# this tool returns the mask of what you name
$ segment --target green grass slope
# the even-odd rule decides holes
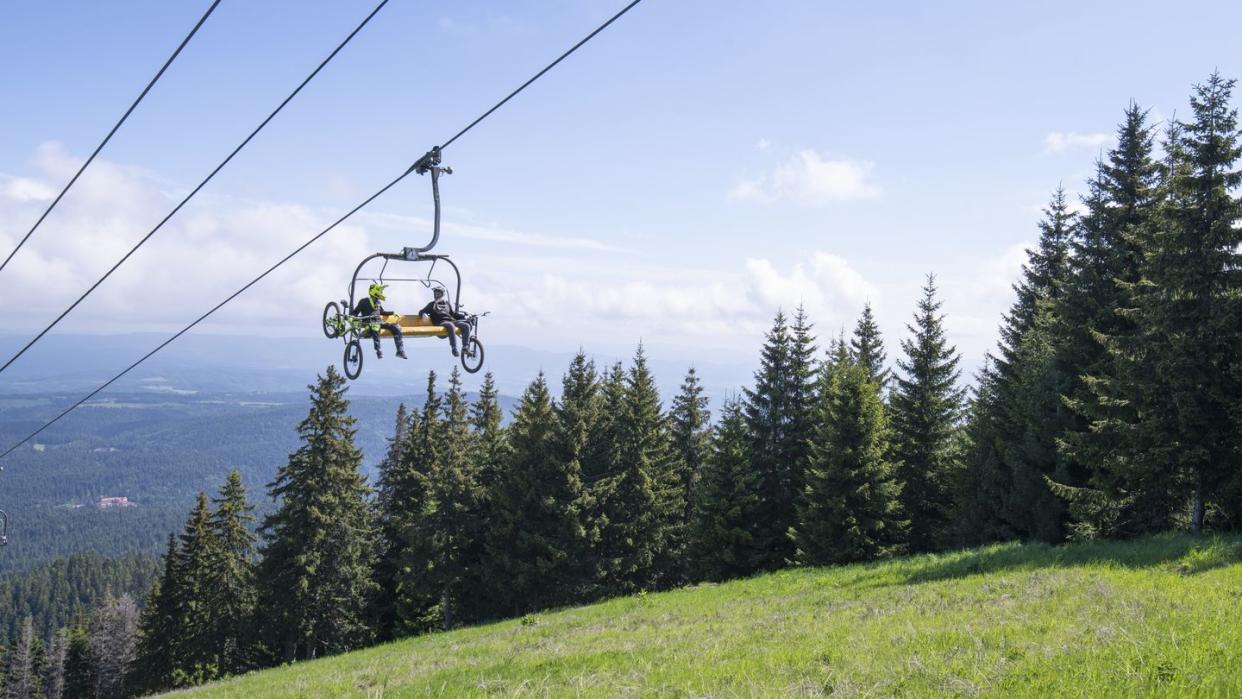
[[[490,625],[419,637],[349,654],[246,675],[189,692],[196,696],[424,696],[428,695],[661,696],[1229,696],[1242,696],[1242,539],[1167,538],[1058,547],[1009,545],[840,568],[790,570],[753,579],[620,599]]]

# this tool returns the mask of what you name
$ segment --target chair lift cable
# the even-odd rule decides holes
[[[4,371],[41,339],[93,292],[170,220],[234,158],[261,131],[272,121],[275,117],[361,30],[390,0],[381,0],[373,10],[254,130],[158,223],[100,278],[54,320],[0,367],[0,374]]]
[[[214,0],[206,11],[165,62],[159,70],[78,170],[35,222],[29,230],[0,265],[1,272],[39,227],[106,145],[169,67],[222,0]]]
[[[613,17],[567,51],[495,106],[441,146],[432,149],[401,174],[370,196],[252,280],[153,349],[90,393],[0,454],[1,460],[117,381],[209,317],[314,243],[431,160],[444,148],[476,125],[506,102],[592,38],[641,1],[634,0]]]

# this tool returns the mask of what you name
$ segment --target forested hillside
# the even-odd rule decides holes
[[[162,551],[166,535],[178,529],[197,491],[217,484],[235,467],[253,488],[267,483],[298,442],[293,428],[305,413],[301,394],[173,394],[146,392],[108,395],[70,415],[45,435],[7,458],[0,480],[0,507],[12,516],[10,542],[0,557],[0,579],[46,561],[82,550],[110,556],[138,553],[155,555]],[[76,397],[54,395],[0,397],[0,440],[15,441],[53,415]],[[350,408],[359,421],[358,443],[366,456],[364,467],[373,468],[382,453],[398,399],[361,397]],[[94,506],[105,496],[126,496],[135,506],[100,511]]]

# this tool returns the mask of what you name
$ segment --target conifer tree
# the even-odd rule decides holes
[[[976,544],[1017,536],[1052,541],[1062,539],[1065,505],[1049,490],[1044,478],[1063,472],[1056,442],[1069,427],[1073,416],[1060,397],[1070,378],[1058,360],[1060,329],[1055,310],[1069,278],[1069,246],[1077,223],[1062,188],[1057,188],[1045,210],[1037,246],[1028,250],[1020,281],[1014,285],[1016,299],[1001,324],[999,348],[979,377],[976,396],[972,404],[964,466],[954,505],[959,525],[960,543]]]
[[[91,657],[89,636],[83,619],[79,619],[68,631],[66,649],[64,699],[89,699],[95,697],[95,669]]]
[[[617,470],[616,456],[619,442],[619,422],[626,391],[626,375],[622,362],[616,362],[601,378],[598,393],[599,408],[583,456],[583,477],[588,484],[594,484]]]
[[[100,699],[119,699],[127,694],[125,681],[134,657],[138,612],[134,601],[126,594],[118,598],[107,595],[104,601],[90,616],[89,633],[89,657],[93,668],[94,696]]]
[[[567,471],[580,473],[584,483],[581,505],[588,547],[594,547],[599,537],[596,499],[594,495],[598,488],[598,481],[611,467],[616,451],[608,451],[609,444],[615,447],[615,436],[611,429],[600,430],[604,407],[600,381],[593,361],[588,359],[583,351],[578,350],[562,380],[561,399],[554,407],[557,418],[556,457]],[[581,570],[583,594],[589,596],[601,573],[589,558],[582,562]],[[600,440],[599,445],[592,442],[593,437]],[[594,476],[595,482],[588,481]]]
[[[598,597],[611,592],[612,558],[602,534],[611,524],[607,505],[613,477],[620,473],[620,424],[626,393],[626,374],[621,362],[616,362],[601,378],[597,399],[600,406],[587,441],[582,459],[582,474],[584,485],[584,516],[591,568],[588,572],[589,580],[585,594],[589,597]]]
[[[450,377],[449,390],[445,396],[439,458],[433,481],[432,496],[435,506],[428,519],[432,579],[440,597],[440,612],[444,629],[453,628],[459,617],[470,619],[475,612],[472,600],[465,595],[469,575],[481,567],[485,556],[484,541],[487,523],[484,519],[484,493],[475,459],[474,437],[469,428],[467,409],[459,370],[455,367]]]
[[[752,468],[747,455],[750,443],[743,407],[737,399],[731,399],[722,406],[720,419],[715,428],[710,452],[703,464],[701,476],[695,483],[691,556],[695,578],[718,581],[748,575],[761,568],[769,554],[754,537],[754,522],[762,513],[762,503],[759,495],[760,474]]]
[[[1130,439],[1114,429],[1100,427],[1132,421],[1134,404],[1108,396],[1121,389],[1127,369],[1122,358],[1110,349],[1133,344],[1138,332],[1132,311],[1146,253],[1141,231],[1150,225],[1157,204],[1159,165],[1152,157],[1153,135],[1144,111],[1132,103],[1118,131],[1118,144],[1099,165],[1086,202],[1088,209],[1074,242],[1070,276],[1056,307],[1058,340],[1055,348],[1057,363],[1066,376],[1062,393],[1073,414],[1060,437],[1062,463],[1058,473],[1044,471],[1061,485],[1080,486],[1095,480]]]
[[[578,596],[579,566],[586,545],[582,511],[583,488],[580,473],[565,469],[565,464],[556,458],[557,421],[545,379],[541,373],[525,390],[508,429],[508,460],[498,478],[493,497],[494,517],[487,546],[489,574],[502,587],[498,601],[505,612],[517,614],[561,604]]]
[[[1238,347],[1242,344],[1242,202],[1236,194],[1242,182],[1239,160],[1242,154],[1237,112],[1229,103],[1235,82],[1213,73],[1204,84],[1196,85],[1191,100],[1193,120],[1180,124],[1167,148],[1171,162],[1164,196],[1155,222],[1146,229],[1143,277],[1131,317],[1138,323],[1143,340],[1141,353],[1115,342],[1113,356],[1131,360],[1135,382],[1121,394],[1142,409],[1119,420],[1122,434],[1129,436],[1126,462],[1118,466],[1117,478],[1141,504],[1136,509],[1158,509],[1148,494],[1174,493],[1189,506],[1191,532],[1202,531],[1208,504],[1218,500],[1228,514],[1240,512],[1234,498],[1222,497],[1230,481],[1239,479],[1238,456],[1242,451],[1242,433],[1238,429],[1240,380]]]
[[[600,549],[606,568],[606,593],[625,594],[655,587],[662,583],[658,556],[669,543],[669,537],[682,508],[677,498],[678,489],[657,389],[648,367],[644,351],[640,344],[627,376],[625,393],[617,423],[618,441],[617,472],[604,479],[599,493],[601,510],[606,521],[599,534],[601,541]]]
[[[253,667],[254,634],[251,630],[257,603],[257,591],[254,567],[254,535],[251,530],[254,508],[248,501],[240,472],[234,468],[230,473],[214,501],[215,509],[209,521],[215,545],[212,549],[205,581],[205,600],[209,622],[208,639],[219,673],[226,675],[243,672]]]
[[[899,499],[901,488],[895,477],[895,469],[889,458],[889,427],[877,384],[870,381],[866,367],[852,363],[836,367],[827,375],[829,383],[821,390],[819,428],[811,446],[811,459],[806,486],[798,502],[798,522],[789,532],[796,544],[797,561],[805,566],[862,561],[899,553],[904,550],[906,521],[902,517]]]
[[[263,529],[266,539],[260,573],[260,603],[275,651],[285,660],[309,658],[341,652],[363,646],[375,636],[367,612],[375,587],[373,580],[375,529],[368,501],[369,489],[360,472],[361,454],[354,443],[354,419],[348,416],[345,380],[331,367],[311,389],[311,409],[298,429],[302,444],[279,470],[268,491],[279,503],[277,511],[265,519]]]
[[[441,592],[434,578],[433,517],[436,506],[433,489],[444,447],[442,411],[443,402],[436,390],[436,375],[433,370],[428,376],[425,402],[407,430],[406,441],[394,465],[381,473],[379,481],[380,525],[386,553],[378,565],[378,577],[382,588],[392,599],[388,614],[389,633],[398,637],[426,631],[442,625]]]
[[[185,615],[183,605],[186,596],[181,587],[179,556],[175,536],[169,534],[166,552],[163,559],[163,575],[153,582],[146,598],[146,604],[139,618],[135,659],[126,685],[139,693],[152,693],[177,687],[173,674],[181,667],[180,644],[185,628]],[[66,694],[70,694],[69,686],[73,685],[69,664],[72,658],[72,631],[66,661]]]
[[[794,376],[794,340],[783,312],[778,311],[765,339],[753,389],[745,389],[745,413],[749,438],[747,456],[752,468],[759,474],[762,515],[752,522],[752,533],[757,548],[768,553],[757,570],[776,570],[792,559],[793,549],[787,534],[795,519],[794,505],[798,457],[806,448],[796,427],[801,422],[797,416],[809,407],[805,404],[795,405],[791,383]]]
[[[191,512],[179,541],[176,560],[180,591],[182,595],[179,605],[182,614],[176,645],[177,664],[174,669],[174,686],[201,684],[218,676],[217,651],[213,644],[212,622],[209,598],[211,594],[209,578],[213,564],[218,558],[219,545],[211,526],[211,513],[207,496],[200,491],[195,507]]]
[[[887,390],[891,372],[886,366],[887,357],[879,327],[875,320],[870,302],[867,302],[857,322],[850,343],[850,354],[853,362],[864,368],[870,381],[878,385],[883,395]]]
[[[7,669],[3,686],[6,699],[30,699],[40,692],[40,682],[35,670],[34,659],[34,634],[31,616],[26,616],[22,621],[20,634],[7,652]]]
[[[477,446],[476,459],[479,466],[481,484],[488,492],[493,486],[505,457],[505,434],[502,422],[503,415],[498,400],[493,373],[486,373],[477,398],[470,407],[470,426],[474,433]]]
[[[54,636],[44,660],[42,674],[44,699],[63,699],[65,686],[65,666],[68,640],[66,629],[59,629]]]
[[[951,508],[951,472],[955,456],[955,436],[962,413],[963,392],[957,385],[959,356],[947,340],[936,292],[934,276],[929,274],[911,326],[907,326],[913,337],[901,342],[905,358],[897,362],[902,374],[895,377],[895,388],[891,402],[893,432],[898,479],[903,485],[901,501],[905,515],[910,519],[908,547],[915,552],[929,551],[948,542]]]
[[[673,452],[673,463],[679,490],[678,497],[685,502],[673,541],[671,556],[682,558],[690,536],[689,529],[693,515],[696,484],[703,470],[703,465],[711,453],[711,441],[710,412],[702,384],[694,367],[690,367],[681,385],[679,394],[673,400],[669,415],[669,426]]]
[[[495,518],[494,493],[501,473],[508,459],[506,436],[502,423],[502,415],[493,374],[489,371],[485,376],[477,397],[470,407],[469,420],[475,443],[475,460],[481,492],[481,520],[489,525]],[[475,570],[469,572],[463,584],[464,595],[472,600],[472,616],[477,619],[493,618],[507,611],[499,605],[505,583],[488,575],[487,544],[490,536],[485,529],[481,540],[483,561]]]

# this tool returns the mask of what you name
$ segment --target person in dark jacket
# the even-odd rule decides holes
[[[444,289],[437,287],[433,289],[434,300],[430,302],[419,312],[420,316],[431,318],[431,322],[441,326],[447,330],[451,349],[453,356],[459,356],[456,340],[456,329],[461,331],[463,349],[469,347],[470,337],[470,323],[465,320],[466,316],[464,313],[454,312],[452,306]]]
[[[384,290],[386,286],[374,282],[368,289],[368,296],[360,300],[352,311],[356,317],[372,319],[365,334],[372,338],[377,359],[382,359],[381,339],[379,334],[380,330],[388,330],[393,336],[397,351],[397,357],[404,359],[407,357],[404,351],[402,331],[396,323],[380,323],[381,316],[390,313],[382,307],[381,302],[385,300]]]

